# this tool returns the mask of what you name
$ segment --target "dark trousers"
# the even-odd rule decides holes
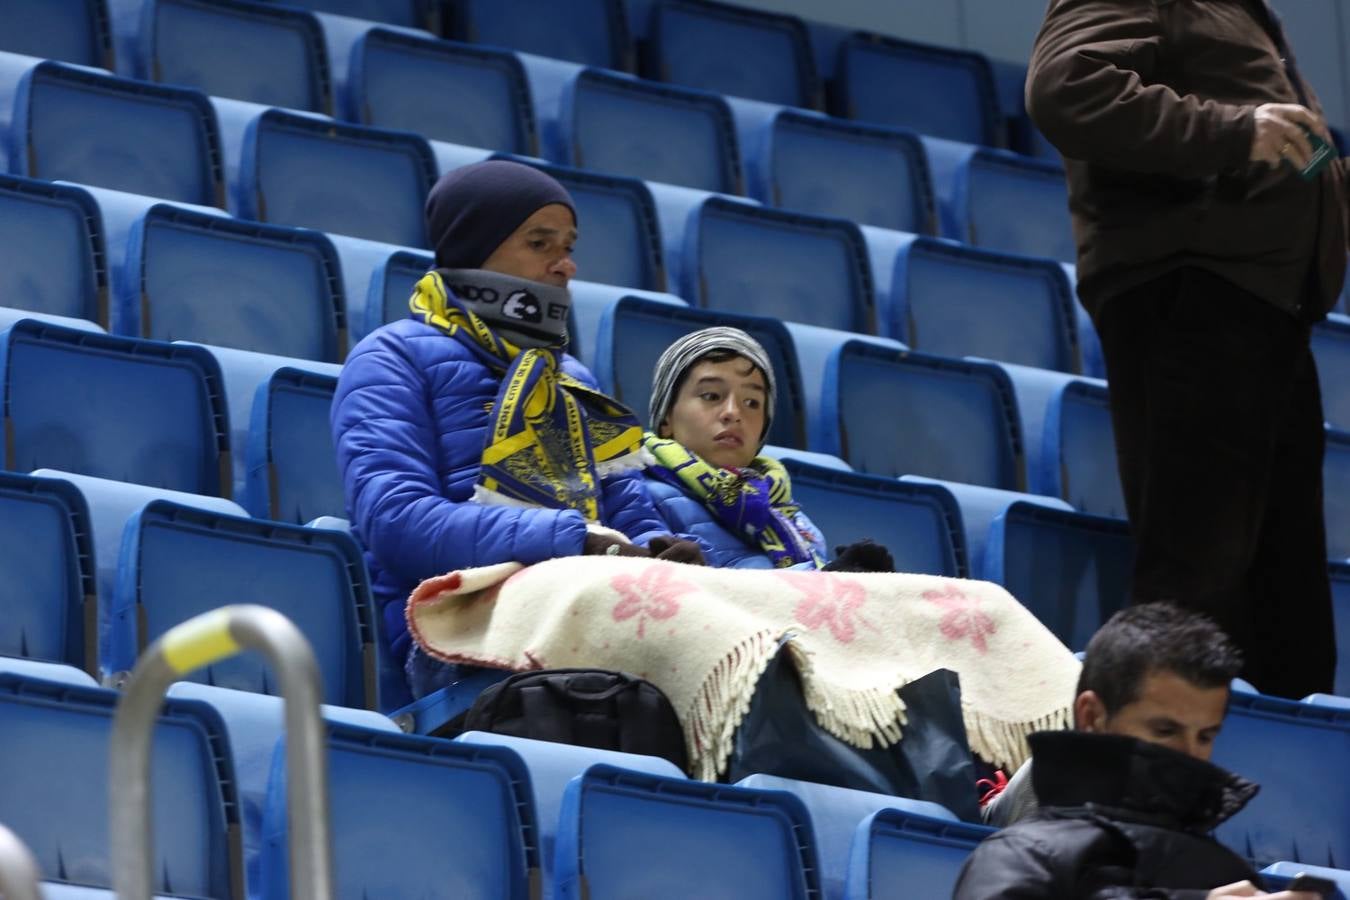
[[[1325,442],[1320,392],[1306,325],[1213,273],[1185,267],[1108,301],[1096,319],[1106,364],[1122,487],[1136,545],[1133,602],[1166,601],[1213,616],[1243,650],[1247,662],[1242,675],[1266,693],[1289,697],[1331,691],[1336,660],[1323,511],[1322,462]]]

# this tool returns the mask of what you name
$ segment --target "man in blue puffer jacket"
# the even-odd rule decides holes
[[[591,374],[564,352],[576,229],[574,203],[560,183],[533,168],[506,161],[488,161],[456,170],[439,179],[427,199],[426,216],[438,266],[418,283],[410,304],[412,316],[377,329],[355,347],[342,370],[332,408],[331,423],[353,531],[363,547],[392,660],[406,667],[414,697],[445,683],[447,669],[412,649],[403,604],[420,580],[456,569],[513,561],[529,564],[585,552],[648,556],[647,543],[664,558],[702,562],[696,545],[671,539],[647,496],[640,472],[641,429],[630,411],[599,392]]]

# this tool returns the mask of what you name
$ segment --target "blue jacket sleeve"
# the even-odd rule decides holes
[[[486,505],[444,497],[436,459],[439,438],[467,426],[456,421],[454,404],[442,403],[439,417],[423,367],[409,355],[407,341],[387,332],[348,360],[341,374],[331,414],[332,430],[349,514],[357,536],[385,570],[407,584],[455,569],[512,561],[530,564],[557,557],[580,554],[586,530],[582,516],[574,511]],[[463,366],[463,375],[471,380],[476,362],[451,360],[441,364]]]
[[[604,490],[603,501],[607,525],[627,535],[634,543],[645,546],[653,537],[670,534],[671,530],[660,516],[646,488],[646,480],[638,470],[615,475],[605,479],[602,484]]]

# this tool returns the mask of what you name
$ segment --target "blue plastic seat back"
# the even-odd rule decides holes
[[[400,31],[376,27],[357,40],[353,48],[346,107],[346,117],[367,125],[416,132],[432,140],[532,156],[540,152],[525,70],[514,54],[497,49],[422,38]],[[453,98],[452,102],[427,102],[432,97]]]
[[[974,144],[997,145],[1000,139],[999,112],[996,82],[988,60],[977,53],[906,42],[864,34],[854,34],[839,44],[835,76],[837,92],[833,105],[834,114],[853,119],[903,127],[927,135]]]
[[[542,56],[603,68],[628,71],[633,67],[633,55],[624,6],[621,0],[570,0],[565,4],[539,0],[457,0],[451,5],[450,36],[460,40],[498,46]]]
[[[967,574],[964,543],[961,534],[959,510],[948,492],[938,486],[912,483],[815,466],[789,458],[784,463],[792,478],[793,497],[824,535],[828,546],[846,545],[868,537],[890,549],[897,571],[964,578]]]
[[[113,65],[112,37],[105,0],[10,0],[0,7],[0,51],[111,69]]]
[[[1312,350],[1315,357],[1322,394],[1323,409],[1326,421],[1336,428],[1342,430],[1350,430],[1350,317],[1333,313],[1328,319],[1313,328],[1311,342]]]
[[[1077,250],[1068,209],[1067,187],[1062,167],[1057,164],[1028,158],[1005,152],[982,149],[971,156],[967,164],[957,172],[953,193],[953,205],[964,231],[962,239],[975,246],[997,251],[1047,258],[1071,263],[1077,260]]]
[[[528,770],[512,750],[391,733],[332,723],[328,729],[329,796],[336,898],[454,897],[464,900],[527,900],[539,863]],[[280,750],[275,758],[265,811],[261,900],[289,900],[288,878],[285,777]]]
[[[653,8],[649,42],[651,55],[649,77],[727,95],[798,107],[818,108],[821,101],[810,41],[804,22],[793,16],[779,15],[701,0],[661,3]]]
[[[743,188],[735,130],[729,106],[720,95],[634,79],[625,75],[597,69],[585,69],[564,87],[559,113],[560,138],[566,158],[561,160],[578,168],[718,192],[740,194]]]
[[[689,224],[685,237],[682,295],[694,306],[741,314],[770,317],[798,323],[869,334],[875,331],[874,291],[865,241],[857,224],[844,220],[801,215],[742,203],[726,198],[713,197],[706,200]]]
[[[122,79],[50,61],[27,67],[20,56],[0,61],[0,83],[14,84],[14,70],[28,69],[16,84],[11,171],[36,178],[76,182],[208,206],[224,206],[220,137],[212,109],[206,96],[194,90]]]
[[[288,5],[306,8],[319,12],[334,14],[393,25],[433,30],[436,20],[431,0],[290,0]]]
[[[415,285],[434,265],[433,257],[407,251],[401,251],[394,254],[374,272],[371,280],[367,305],[367,313],[378,312],[379,322],[368,320],[367,325],[368,332],[384,324],[410,316],[409,302]]]
[[[564,795],[557,842],[555,897],[565,900],[577,898],[640,897],[660,900],[695,897],[746,900],[803,900],[820,897],[818,864],[809,816],[800,800],[790,794],[668,778],[598,764],[571,782]]]
[[[4,467],[14,472],[48,468],[207,495],[230,496],[228,422],[220,370],[209,354],[199,348],[128,339],[25,321],[0,334],[0,377],[7,428],[12,429]]]
[[[0,674],[0,789],[0,805],[6,823],[32,851],[46,879],[87,886],[110,887],[108,765],[113,713],[117,692]],[[150,773],[153,829],[152,889],[157,893],[224,900],[238,895],[240,873],[233,869],[231,847],[238,821],[232,767],[218,752],[224,729],[216,713],[201,704],[171,700],[166,703],[152,737]]]
[[[587,281],[651,291],[666,291],[666,276],[662,254],[661,233],[655,202],[649,189],[638,179],[611,176],[563,167],[539,166],[567,188],[575,203],[581,236],[574,254],[579,276]]]
[[[1262,785],[1259,794],[1241,811],[1217,829],[1216,838],[1260,866],[1282,860],[1336,868],[1350,867],[1350,785],[1332,776],[1350,756],[1350,711],[1235,691],[1214,750],[1213,762]]]
[[[892,301],[881,330],[924,352],[948,356],[972,356],[1066,372],[1077,372],[1080,367],[1073,291],[1062,268],[1056,263],[988,252],[946,241],[920,237],[899,252],[894,269]]]
[[[1025,490],[1025,479],[1021,431],[1011,384],[1001,369],[991,364],[914,354],[900,355],[893,351],[857,340],[847,343],[826,367],[822,409],[826,422],[838,422],[843,458],[860,471],[891,477],[909,474],[1012,490]]]
[[[1049,470],[1045,483],[1059,485],[1056,494],[1080,511],[1102,516],[1125,518],[1126,512],[1118,470],[1107,388],[1103,385],[1081,380],[1071,382],[1053,396],[1047,406],[1041,464]]]
[[[994,519],[985,548],[983,573],[976,576],[1001,584],[1066,645],[1079,650],[1111,615],[1128,605],[1133,568],[1133,545],[1125,521],[1050,508],[1027,502],[1016,502]]]
[[[742,328],[764,346],[777,380],[778,391],[768,443],[801,448],[806,444],[804,403],[800,370],[791,337],[781,323],[771,319],[729,315],[633,297],[623,297],[602,315],[596,342],[594,373],[611,394],[634,410],[640,420],[646,422],[652,387],[653,366],[664,350],[682,336],[701,329],[720,325]],[[646,423],[654,429],[660,423]]]
[[[222,515],[165,501],[153,501],[128,521],[120,558],[108,666],[113,671],[130,669],[140,649],[174,626],[196,615],[231,603],[250,602],[272,607],[290,618],[310,642],[320,663],[323,702],[356,707],[368,706],[363,671],[363,655],[373,644],[369,612],[370,600],[359,549],[352,538],[344,533]],[[238,656],[197,670],[189,679],[216,686],[273,694],[280,693],[273,674],[256,655]]]
[[[1331,584],[1336,626],[1336,641],[1338,653],[1338,662],[1334,693],[1339,696],[1350,697],[1350,562],[1332,562],[1331,567]]]
[[[247,505],[252,515],[301,525],[321,516],[346,516],[342,479],[338,472],[329,423],[329,412],[337,382],[335,377],[288,367],[280,369],[259,387],[253,403],[247,452]]]
[[[239,180],[239,214],[258,220],[339,233],[403,246],[424,247],[427,243],[423,212],[425,198],[437,176],[434,156],[427,142],[417,135],[348,125],[272,109],[261,114],[247,130]]]
[[[248,2],[202,2],[198,0],[146,0],[154,6],[141,51],[144,76],[154,81],[196,88],[209,95],[330,114],[333,108],[326,50],[321,27],[312,14],[291,8]]]
[[[871,900],[876,897],[896,900],[919,900],[951,896],[962,867],[972,851],[993,829],[909,813],[894,809],[885,809],[872,814],[858,826],[850,858],[848,878],[845,889],[844,900]]]
[[[332,362],[340,361],[346,350],[346,328],[339,260],[331,244],[321,233],[252,223],[162,204],[150,208],[130,231],[125,276],[117,287],[118,303],[113,325],[118,332],[165,341],[185,340],[264,353]]]
[[[1330,880],[1337,889],[1326,896],[1326,900],[1346,900],[1350,895],[1350,871],[1339,869],[1333,869],[1288,862],[1280,862],[1261,870],[1263,884],[1268,890],[1287,889],[1296,876],[1306,874]]]
[[[1324,513],[1328,547],[1327,554],[1330,559],[1350,559],[1350,432],[1328,429],[1326,433],[1326,445],[1323,467],[1324,491]]]
[[[87,192],[74,187],[0,174],[0,305],[47,314],[84,319],[108,326],[108,273],[103,229],[97,205]]]
[[[89,510],[80,492],[64,481],[0,472],[0,569],[14,589],[7,592],[4,618],[0,625],[0,655],[68,664],[90,672],[95,671],[96,574]]]
[[[858,223],[913,233],[932,233],[936,227],[933,194],[923,147],[916,136],[906,131],[833,119],[795,110],[784,110],[775,117],[770,140],[762,149],[769,159],[762,162],[768,180],[767,191],[757,198],[776,207],[819,215],[849,219]]]

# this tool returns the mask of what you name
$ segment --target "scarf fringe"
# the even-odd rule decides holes
[[[599,477],[608,477],[616,474],[633,471],[641,471],[656,463],[655,459],[646,448],[642,447],[638,451],[626,453],[618,457],[601,462],[597,462],[596,471]]]
[[[689,774],[694,778],[705,781],[715,781],[726,769],[734,744],[734,735],[748,711],[756,686],[778,649],[778,637],[769,629],[753,634],[734,647],[716,666],[696,693],[691,707],[682,717],[689,756]]]
[[[487,488],[480,484],[476,484],[470,501],[484,505],[491,505],[530,509],[539,509],[539,505],[504,494]]]

